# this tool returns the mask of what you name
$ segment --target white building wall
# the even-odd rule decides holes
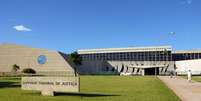
[[[177,69],[176,70],[178,74],[186,74],[188,70],[191,70],[192,74],[197,75],[201,74],[201,59],[197,59],[195,60],[191,60],[177,61],[175,63]]]

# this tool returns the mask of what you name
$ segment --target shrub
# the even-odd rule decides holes
[[[36,71],[34,69],[30,68],[26,68],[22,70],[23,73],[32,74],[36,74]]]
[[[12,72],[17,72],[20,68],[21,67],[16,64],[15,63],[12,67]]]

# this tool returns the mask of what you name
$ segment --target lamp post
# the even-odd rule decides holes
[[[165,58],[164,62],[165,61],[165,64],[164,67],[166,67],[165,65],[167,65],[167,68],[168,68],[168,65],[167,65],[168,64],[168,61],[172,61],[172,55],[170,54],[170,57],[171,59],[170,60],[168,58],[169,57],[168,51],[166,49],[164,50],[164,54],[163,54]],[[172,36],[176,35],[176,32],[170,32],[168,33],[168,36],[172,37]],[[155,74],[156,74],[156,69],[155,69]],[[172,62],[171,62],[172,63]],[[156,67],[155,67],[156,68]]]
[[[176,35],[176,32],[170,32],[169,35],[170,33],[170,37],[172,37]],[[175,63],[171,61],[173,61],[172,58],[172,54],[170,54],[170,60],[166,60],[171,62],[169,64]],[[174,73],[175,73],[175,69],[173,68],[174,69]],[[168,56],[168,51],[167,54]],[[167,58],[168,58],[168,57],[167,56]]]

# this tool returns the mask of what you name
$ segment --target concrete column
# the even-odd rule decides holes
[[[54,91],[50,90],[42,90],[41,93],[41,95],[46,96],[54,96]]]
[[[145,72],[144,67],[141,71],[141,75],[144,76],[145,74]]]

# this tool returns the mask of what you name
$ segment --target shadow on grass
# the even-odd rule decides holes
[[[15,82],[10,82],[2,81],[4,82],[0,82],[0,88],[9,88],[20,87],[20,84],[18,84]]]
[[[100,97],[113,96],[121,96],[119,95],[113,94],[109,94],[95,93],[57,93],[59,92],[55,93],[55,96],[74,96],[87,97]]]
[[[0,80],[21,80],[21,78],[19,77],[0,77]]]
[[[112,94],[108,94],[94,93],[66,93],[62,92],[64,93],[58,92],[54,93],[54,96],[70,96],[85,97],[100,97],[115,96],[119,96],[121,95]],[[40,92],[39,91],[35,91],[33,92],[29,92],[23,93],[27,95],[38,96],[42,96]]]

